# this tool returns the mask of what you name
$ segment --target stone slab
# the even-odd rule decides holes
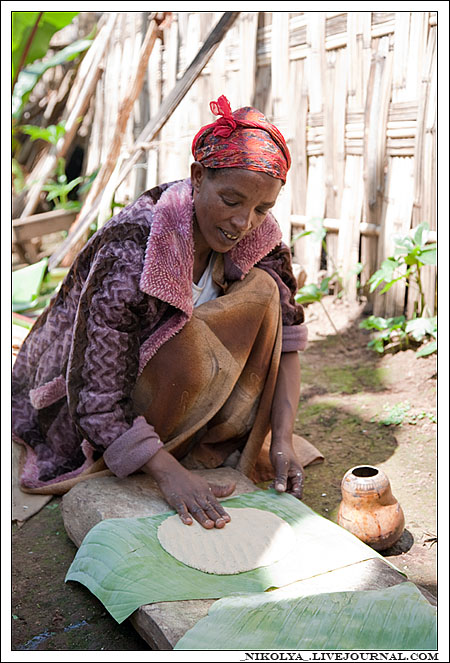
[[[62,514],[66,531],[73,542],[79,547],[85,536],[91,528],[103,520],[113,518],[127,518],[152,516],[172,510],[164,499],[155,481],[145,474],[137,474],[123,479],[109,476],[86,480],[75,485],[62,499]],[[212,470],[193,470],[193,473],[202,476],[212,483],[222,485],[232,482],[236,482],[236,488],[230,497],[258,489],[248,478],[232,468],[225,467]]]

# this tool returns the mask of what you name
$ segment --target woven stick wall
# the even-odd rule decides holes
[[[357,297],[356,276],[351,273],[358,261],[363,262],[362,284],[394,250],[393,238],[396,233],[405,233],[425,220],[436,231],[435,191],[436,121],[436,12],[302,12],[241,12],[201,74],[117,192],[114,200],[125,204],[154,184],[188,176],[191,161],[190,142],[200,126],[212,121],[208,102],[225,93],[233,108],[254,104],[279,126],[287,140],[293,156],[292,168],[275,210],[286,242],[320,218],[326,230],[328,269],[335,264],[343,276],[348,297]],[[147,78],[123,138],[123,159],[148,119],[153,117],[199,49],[223,12],[178,12],[163,32],[163,40],[157,40],[149,59]],[[119,13],[91,109],[92,137],[87,157],[88,172],[99,166],[111,140],[120,99],[136,67],[136,58],[147,28],[147,15],[137,12]],[[388,317],[413,310],[416,293],[399,283],[385,295],[373,295],[374,313]],[[317,281],[323,258],[320,244],[306,237],[294,243],[294,260],[305,268],[308,283]],[[435,309],[435,268],[429,267],[425,275],[426,302],[431,314]]]

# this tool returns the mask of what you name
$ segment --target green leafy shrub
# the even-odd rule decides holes
[[[12,79],[17,78],[20,63],[25,66],[45,56],[47,52],[50,40],[54,33],[58,31],[70,23],[79,12],[66,12],[62,11],[48,12],[32,12],[21,11],[17,12],[12,12],[12,56],[11,60],[12,68]]]
[[[392,256],[383,261],[380,268],[369,278],[370,292],[374,292],[381,285],[385,284],[379,294],[384,294],[397,282],[403,279],[410,283],[414,282],[418,287],[420,300],[417,315],[421,316],[425,315],[425,298],[422,283],[421,270],[426,265],[436,265],[436,255],[437,247],[436,243],[427,244],[427,232],[429,228],[428,223],[422,223],[417,227],[413,236],[397,237],[395,241],[396,248]]]
[[[386,319],[382,317],[371,315],[360,323],[360,328],[375,331],[374,336],[369,342],[367,346],[380,353],[383,353],[387,345],[394,342],[404,349],[419,345],[426,340],[431,340],[428,344],[417,351],[417,357],[427,356],[437,350],[437,317],[429,318],[415,318],[407,321],[404,315]]]
[[[89,48],[92,43],[91,39],[82,39],[74,42],[43,62],[39,61],[34,62],[21,71],[14,86],[12,98],[12,114],[13,120],[19,121],[26,103],[37,82],[47,70],[70,61]]]
[[[416,303],[414,317],[408,321],[404,315],[385,319],[374,315],[368,317],[360,323],[360,328],[372,330],[376,333],[367,346],[382,354],[389,343],[396,342],[400,348],[405,349],[414,345],[419,345],[429,337],[430,342],[416,353],[418,358],[431,354],[437,350],[437,317],[426,316],[427,310],[422,282],[422,268],[426,265],[436,265],[437,243],[427,243],[427,236],[429,228],[428,223],[421,223],[416,229],[412,237],[408,235],[396,238],[394,255],[383,261],[380,268],[369,278],[370,292],[374,292],[378,287],[382,286],[380,294],[386,293],[394,284],[403,279],[407,281],[408,285],[413,283],[417,286],[419,293],[419,299]]]
[[[55,209],[80,209],[81,203],[75,200],[68,200],[69,193],[77,186],[85,181],[86,186],[85,191],[90,187],[94,178],[98,171],[91,176],[83,177],[78,177],[68,182],[65,170],[66,163],[64,158],[59,158],[57,164],[54,179],[48,181],[41,189],[48,192],[46,199],[49,202],[53,202]],[[29,135],[32,141],[40,139],[56,146],[59,140],[65,135],[66,131],[64,121],[56,125],[50,125],[47,127],[41,127],[33,125],[23,125],[18,128],[22,133]]]
[[[298,303],[303,304],[307,304],[315,302],[323,303],[321,301],[324,295],[328,294],[328,286],[330,281],[332,277],[327,277],[321,281],[320,285],[318,286],[315,284],[308,284],[299,289],[295,298]]]
[[[405,329],[406,325],[406,319],[403,315],[386,319],[382,317],[371,315],[360,323],[360,328],[375,331],[374,337],[369,341],[368,346],[379,353],[383,353],[386,345],[394,340],[408,344],[409,339]]]

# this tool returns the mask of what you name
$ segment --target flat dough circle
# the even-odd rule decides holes
[[[222,575],[231,575],[268,565],[280,560],[290,552],[296,543],[294,532],[288,523],[271,512],[253,508],[228,508],[227,512],[232,520],[223,528],[205,529],[196,521],[190,526],[183,524],[178,515],[171,516],[162,522],[158,529],[157,534],[160,544],[165,550],[179,561],[191,567],[207,573]]]

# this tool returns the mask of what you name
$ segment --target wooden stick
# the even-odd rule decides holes
[[[135,102],[141,91],[147,67],[148,61],[157,37],[158,29],[157,21],[152,20],[146,34],[140,50],[138,66],[134,76],[130,80],[126,91],[120,103],[118,117],[112,142],[105,161],[95,179],[91,190],[87,198],[83,207],[88,209],[101,190],[103,191],[115,167],[121,149],[123,138],[129,118]]]
[[[27,56],[38,27],[40,21],[44,12],[39,12],[38,16],[30,34],[28,38],[25,46],[19,63],[16,70],[13,81],[12,86],[12,90],[14,90],[14,87],[17,81],[18,76],[21,71]]]
[[[151,141],[166,123],[211,58],[220,43],[237,18],[240,12],[225,12],[221,19],[212,31],[194,59],[185,72],[172,91],[163,102],[155,118],[150,120],[147,126],[137,138],[135,146],[135,152],[124,165],[119,181],[123,181],[138,160],[141,150],[139,143]]]
[[[135,144],[134,152],[124,165],[118,179],[118,185],[125,179],[139,158],[142,148],[139,144],[151,141],[164,125],[209,61],[222,40],[241,12],[225,12],[220,20],[208,37],[196,56],[175,87],[161,105],[156,115],[148,124],[139,136]],[[49,269],[55,268],[96,217],[101,198],[100,194],[93,203],[91,208],[84,217],[80,218],[72,232],[49,259]]]
[[[104,51],[109,41],[116,20],[116,16],[113,12],[104,27],[98,34],[96,38],[100,43],[95,60],[92,64],[86,77],[79,95],[66,121],[66,133],[60,140],[56,146],[51,149],[44,160],[38,181],[31,187],[27,198],[27,202],[21,215],[22,217],[31,215],[34,211],[38,203],[43,184],[51,174],[57,162],[57,159],[65,155],[73,139],[78,127],[78,118],[83,115],[94,91],[101,72],[101,63]],[[31,182],[35,177],[35,173],[32,172],[29,179]]]

